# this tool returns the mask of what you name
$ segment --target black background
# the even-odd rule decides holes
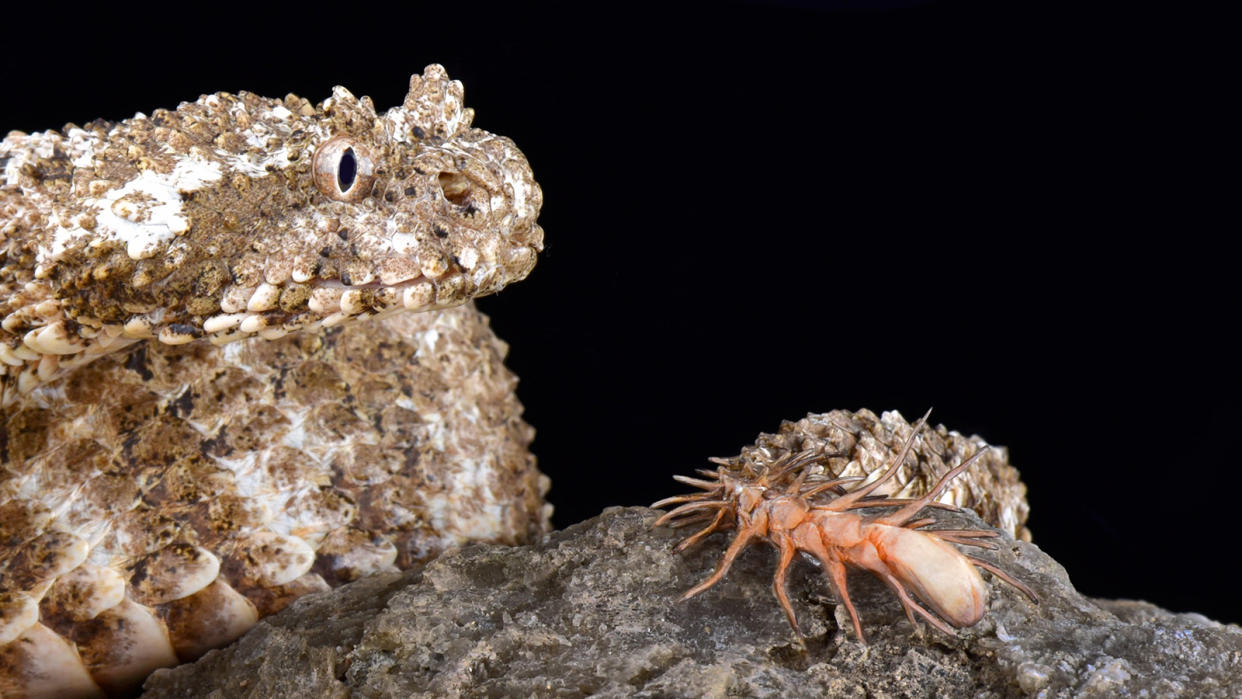
[[[558,527],[588,518],[610,504],[645,504],[680,489],[668,476],[704,465],[704,456],[731,454],[783,420],[837,408],[897,409],[910,419],[934,405],[933,421],[1008,447],[1028,486],[1035,539],[1088,595],[1146,599],[1172,609],[1242,622],[1236,595],[1238,460],[1236,259],[1219,239],[1238,231],[1213,214],[1224,196],[1222,108],[1237,79],[1223,80],[1223,47],[1208,18],[1106,11],[1054,11],[1020,3],[787,3],[659,8],[639,5],[601,10],[591,3],[498,8],[475,4],[383,7],[370,3],[266,9],[221,5],[111,6],[91,14],[63,14],[51,6],[5,17],[0,128],[44,129],[97,118],[119,119],[220,90],[323,99],[337,83],[385,108],[403,99],[409,74],[437,61],[463,83],[478,126],[512,137],[527,154],[544,189],[547,250],[530,279],[480,303],[510,347],[542,469],[552,477]]]

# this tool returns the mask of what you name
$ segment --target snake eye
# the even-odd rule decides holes
[[[374,175],[374,162],[368,149],[347,136],[336,136],[323,143],[316,149],[312,164],[313,176],[316,187],[325,195],[336,200],[346,202],[358,202],[370,194]]]

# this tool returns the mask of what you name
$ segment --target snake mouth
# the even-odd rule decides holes
[[[338,278],[314,278],[301,283],[272,284],[264,283],[249,289],[232,289],[220,303],[220,312],[203,319],[197,325],[163,324],[152,318],[134,328],[126,327],[124,334],[131,337],[155,336],[165,344],[179,344],[203,337],[218,345],[253,336],[276,339],[289,333],[315,327],[332,327],[348,320],[389,315],[400,311],[425,312],[459,305],[473,298],[494,293],[511,281],[522,278],[533,265],[540,246],[534,244],[516,248],[507,255],[503,265],[465,266],[458,259],[435,278],[416,271],[409,278],[388,283],[377,279],[360,284],[348,284]],[[162,326],[152,334],[152,325]]]
[[[222,312],[202,320],[202,333],[214,341],[227,342],[242,336],[258,334],[271,338],[313,325],[330,327],[353,317],[383,314],[400,310],[423,311],[450,305],[460,302],[452,290],[464,286],[459,275],[449,274],[435,281],[419,276],[400,283],[387,285],[376,282],[354,286],[345,285],[338,280],[317,280],[304,284],[275,285],[264,283],[253,289],[244,305],[230,304],[227,298],[221,305]]]
[[[200,333],[194,333],[193,329],[171,325],[161,329],[158,338],[170,345],[204,336],[218,345],[256,335],[273,340],[291,332],[314,327],[331,327],[351,319],[386,315],[403,310],[419,312],[459,305],[472,295],[465,293],[465,279],[459,274],[449,274],[435,281],[420,276],[398,284],[384,285],[377,282],[361,286],[347,286],[336,280],[326,280],[317,283],[279,286],[263,284],[254,290],[246,307],[232,311],[222,303],[222,312],[203,320]]]

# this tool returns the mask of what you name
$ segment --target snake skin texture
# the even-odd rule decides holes
[[[384,113],[339,86],[324,103],[220,93],[117,123],[99,121],[36,134],[11,132],[0,145],[0,587],[0,696],[113,696],[133,692],[153,669],[197,658],[300,596],[380,571],[408,568],[466,541],[526,542],[549,528],[548,484],[528,449],[533,436],[514,393],[517,380],[502,364],[507,349],[470,301],[526,277],[542,248],[541,193],[526,160],[510,140],[472,127],[461,84],[434,65],[412,78],[405,103]]]

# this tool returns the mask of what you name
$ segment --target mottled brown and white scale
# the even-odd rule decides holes
[[[339,87],[319,106],[291,94],[282,100],[221,93],[118,123],[95,122],[37,134],[10,133],[0,145],[0,578],[0,693],[3,697],[131,692],[152,669],[198,657],[299,596],[379,571],[408,567],[466,540],[518,543],[548,529],[547,479],[537,471],[502,343],[469,301],[528,275],[542,246],[541,192],[525,159],[510,140],[473,127],[460,84],[434,65],[412,79],[405,103],[384,113]]]

